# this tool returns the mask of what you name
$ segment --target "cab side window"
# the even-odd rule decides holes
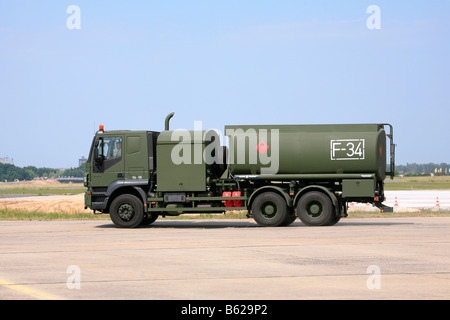
[[[103,137],[99,142],[99,154],[104,160],[108,160],[116,158],[120,158],[122,154],[122,138],[120,137]]]
[[[95,173],[99,173],[103,172],[109,168],[120,162],[122,158],[122,145],[123,139],[119,136],[109,136],[107,137],[100,137],[95,140],[94,149],[94,153],[93,170]]]

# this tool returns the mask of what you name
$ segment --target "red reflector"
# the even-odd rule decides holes
[[[224,201],[225,208],[226,207],[233,207],[234,205],[234,201],[232,200],[226,200],[228,201]]]
[[[241,200],[234,200],[233,203],[234,201],[233,206],[236,207],[242,207],[243,205],[243,201]]]
[[[227,201],[223,201],[225,207],[242,207],[243,205],[243,201],[241,200],[225,200]],[[241,192],[239,191],[235,191],[233,192],[223,192],[222,197],[239,197],[241,196]]]

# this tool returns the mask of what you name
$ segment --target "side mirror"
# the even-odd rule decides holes
[[[95,162],[102,162],[100,161],[103,159],[99,158],[99,154],[97,146],[94,150],[94,158]]]
[[[103,162],[103,157],[101,154],[99,157],[99,151],[98,149],[100,140],[96,140],[95,142],[94,149],[94,160],[96,163],[100,163]],[[101,146],[103,146],[103,143],[101,143]]]

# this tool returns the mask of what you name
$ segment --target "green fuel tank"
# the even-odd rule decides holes
[[[228,160],[230,172],[235,177],[267,174],[272,175],[327,174],[374,174],[378,180],[384,180],[386,176],[386,135],[391,139],[391,177],[394,165],[393,160],[392,126],[388,124],[339,124],[337,125],[257,125],[243,126],[235,125],[225,126],[225,134],[228,138],[229,144],[229,155]],[[388,136],[385,131],[386,125],[392,130]]]

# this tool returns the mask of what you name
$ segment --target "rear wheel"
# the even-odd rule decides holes
[[[294,222],[296,220],[297,216],[293,215],[288,215],[285,221],[281,224],[279,225],[282,226],[288,226]]]
[[[284,222],[279,225],[282,226],[288,226],[294,222],[296,220],[297,216],[295,215],[294,208],[292,208],[288,207],[288,213]]]
[[[331,200],[324,193],[316,191],[311,191],[302,196],[299,201],[297,205],[297,209],[298,215],[300,219],[305,225],[314,226],[321,226],[330,225],[334,224],[335,214]]]
[[[133,228],[139,226],[143,220],[144,216],[143,203],[135,196],[127,194],[119,196],[115,199],[113,201],[110,208],[110,215],[111,219],[116,226],[124,228]]]
[[[279,195],[273,192],[266,192],[257,196],[252,205],[252,214],[254,219],[259,225],[266,226],[277,226],[281,225],[287,221],[288,215],[287,205],[285,200]]]

